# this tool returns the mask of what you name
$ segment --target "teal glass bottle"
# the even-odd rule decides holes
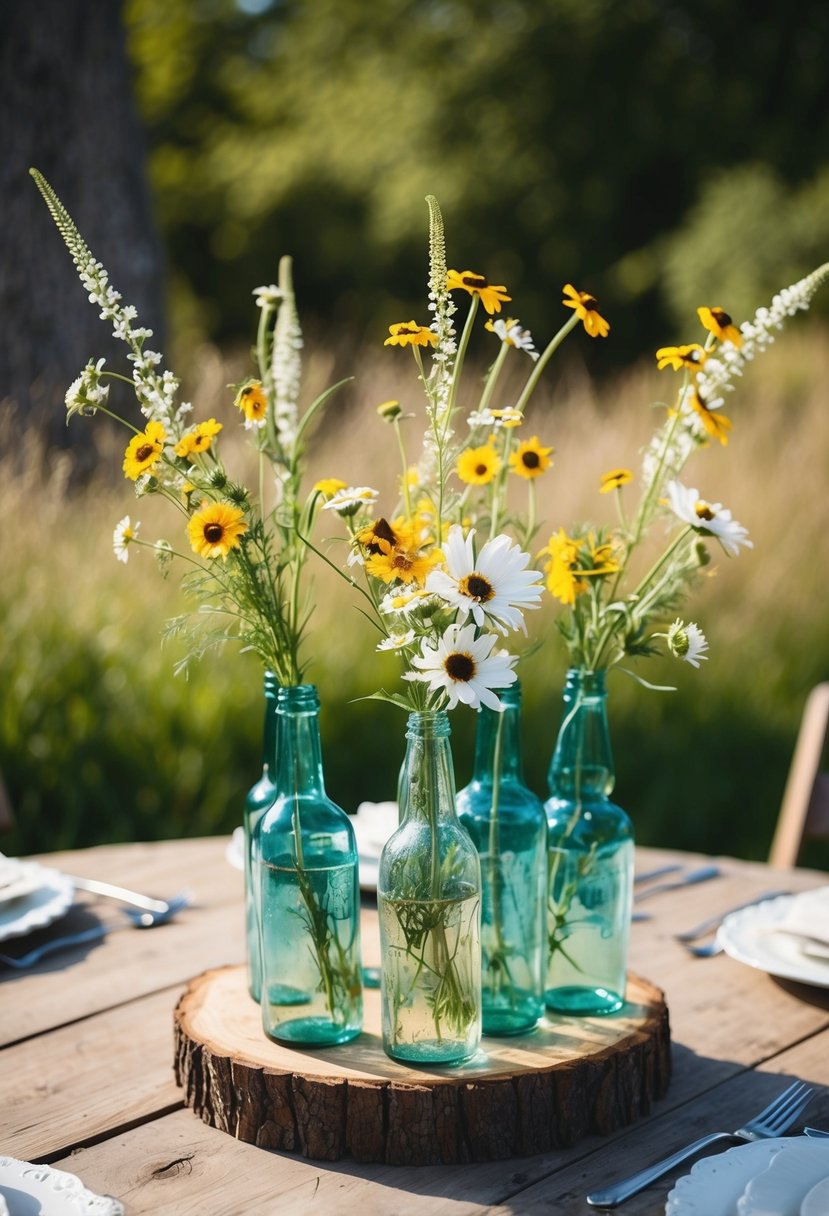
[[[631,909],[634,850],[632,823],[625,812],[609,800],[615,779],[607,720],[605,671],[569,670],[564,691],[564,714],[549,772],[550,797],[545,805],[548,827],[548,958],[545,1000],[548,1007],[567,1014],[605,1014],[617,1011],[624,1003]]]
[[[391,1058],[408,1063],[458,1065],[474,1056],[480,1045],[481,1028],[480,867],[476,848],[457,818],[448,716],[442,711],[410,713],[408,720],[406,753],[399,785],[401,823],[384,845],[379,865],[378,902],[381,938],[382,1033],[384,1050]]]
[[[261,946],[261,1006],[264,1031],[275,1040],[294,1045],[332,1045],[352,1040],[362,1028],[362,997],[360,939],[360,908],[356,843],[349,817],[327,797],[324,784],[319,729],[319,698],[314,685],[279,688],[277,700],[278,755],[275,799],[254,830],[253,847]]]
[[[260,779],[252,786],[246,797],[243,814],[246,930],[246,947],[248,986],[251,997],[259,1004],[261,993],[261,970],[259,928],[252,872],[252,842],[255,829],[262,816],[275,799],[276,753],[277,716],[276,711],[278,684],[276,674],[266,670],[264,677],[265,711],[263,737],[262,772]]]
[[[530,1031],[544,1012],[544,986],[547,954],[546,923],[547,827],[543,803],[524,783],[520,741],[521,692],[518,682],[497,692],[504,712],[482,707],[478,713],[474,768],[471,782],[457,794],[457,815],[474,842],[480,856],[482,884],[482,1025],[484,1035],[509,1035]]]

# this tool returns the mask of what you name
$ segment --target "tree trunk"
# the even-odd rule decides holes
[[[3,448],[18,449],[20,426],[34,427],[45,444],[67,446],[82,432],[65,426],[63,395],[89,358],[107,357],[107,365],[126,371],[125,350],[87,299],[71,260],[27,170],[33,165],[46,176],[72,215],[90,248],[110,273],[111,282],[139,311],[139,322],[154,329],[153,349],[161,344],[161,248],[154,228],[144,168],[143,136],[134,108],[119,0],[4,0],[0,17],[0,194],[3,220],[0,231],[0,439]],[[114,385],[111,398],[118,411],[136,414],[127,386]]]

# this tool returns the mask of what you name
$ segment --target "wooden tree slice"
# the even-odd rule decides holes
[[[206,972],[191,982],[175,1010],[175,1073],[186,1103],[207,1123],[246,1142],[324,1160],[336,1160],[347,1154],[359,1161],[399,1164],[427,1164],[493,1160],[537,1153],[571,1145],[590,1133],[607,1133],[636,1119],[666,1092],[670,1074],[670,1036],[665,995],[646,980],[629,974],[626,1006],[610,1017],[545,1019],[530,1035],[486,1039],[476,1060],[458,1068],[409,1068],[386,1057],[381,1045],[380,992],[366,990],[364,1032],[350,1043],[334,1048],[294,1049],[272,1042],[263,1034],[259,1010],[248,994],[244,967],[228,967]]]

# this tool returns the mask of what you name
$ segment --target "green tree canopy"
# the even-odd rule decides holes
[[[561,284],[570,280],[597,295],[614,322],[613,359],[626,358],[668,335],[670,301],[661,285],[667,237],[683,224],[713,178],[751,163],[765,165],[783,193],[810,188],[825,160],[829,97],[823,52],[829,43],[829,8],[820,0],[803,0],[796,10],[756,9],[697,0],[382,0],[127,0],[126,13],[140,102],[152,140],[152,178],[180,289],[198,299],[213,337],[246,331],[250,288],[271,275],[281,252],[295,256],[302,308],[328,323],[350,322],[379,336],[390,319],[410,313],[422,296],[426,219],[424,194],[437,194],[447,219],[451,261],[509,285],[521,320],[545,333],[557,317]],[[759,287],[768,292],[808,269],[812,251],[793,235]],[[745,241],[726,267],[707,259],[707,291],[717,297],[755,258]],[[681,255],[693,261],[699,246],[686,239]]]

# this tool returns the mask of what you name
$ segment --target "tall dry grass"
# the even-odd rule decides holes
[[[125,513],[141,519],[142,537],[173,536],[164,503],[135,500],[119,473],[123,441],[98,420],[73,419],[78,444],[98,444],[98,474],[82,487],[72,484],[70,456],[40,451],[36,434],[20,432],[7,417],[0,435],[0,509],[2,544],[0,683],[0,762],[19,820],[8,847],[21,851],[107,840],[230,831],[260,761],[261,675],[252,659],[226,651],[207,660],[186,682],[171,675],[176,650],[158,645],[162,622],[184,609],[175,575],[164,582],[144,550],[123,567],[111,555],[112,528]],[[825,330],[801,318],[751,367],[728,403],[735,430],[726,449],[714,444],[695,455],[685,478],[707,497],[725,503],[749,529],[755,548],[730,561],[722,554],[686,609],[710,639],[710,661],[699,670],[658,658],[640,666],[647,679],[678,684],[677,694],[651,694],[620,675],[612,681],[610,705],[618,775],[617,798],[632,814],[640,840],[752,856],[765,855],[806,691],[829,673],[829,618],[825,610],[826,470],[829,466],[828,351]],[[556,447],[554,466],[539,483],[540,535],[585,518],[600,524],[613,503],[595,493],[600,473],[618,464],[638,469],[640,451],[659,419],[649,404],[675,387],[669,375],[641,365],[601,386],[573,361],[554,370],[533,401],[525,427]],[[396,659],[374,654],[374,636],[346,585],[315,561],[309,677],[321,687],[328,790],[350,810],[362,798],[391,796],[401,755],[403,722],[375,703],[353,700],[397,679]],[[313,439],[308,483],[325,475],[377,486],[389,510],[399,470],[397,450],[375,407],[392,396],[423,417],[413,364],[404,350],[362,355],[354,382],[332,402]],[[545,645],[521,667],[525,694],[525,750],[529,780],[541,793],[559,718],[560,689],[567,660],[554,628],[555,606],[549,601],[531,624]],[[243,359],[202,348],[187,363],[185,377],[198,416],[224,420],[223,452],[243,480],[254,476],[242,435],[234,435],[227,385],[247,372]],[[475,716],[458,711],[453,718],[458,782],[467,780]],[[307,361],[306,394],[309,398],[339,373],[331,356],[319,351]],[[336,562],[345,556],[337,520],[325,519],[316,539]],[[416,457],[422,423],[411,422],[411,456]]]

